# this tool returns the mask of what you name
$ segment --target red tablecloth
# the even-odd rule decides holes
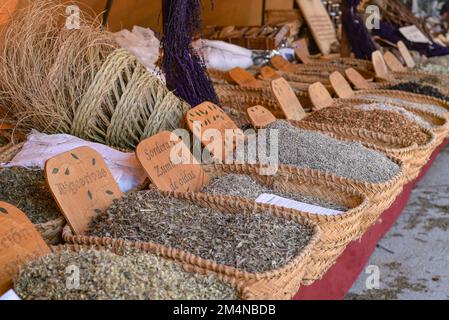
[[[406,207],[410,198],[412,190],[419,181],[428,171],[436,158],[443,148],[449,144],[448,138],[434,153],[428,163],[423,169],[419,177],[405,186],[403,191],[398,197],[393,205],[386,211],[382,215],[378,224],[374,225],[360,240],[349,244],[347,248],[339,258],[336,263],[327,273],[322,280],[316,282],[310,286],[301,287],[294,300],[342,300],[363,271],[378,243],[390,229],[394,224]]]

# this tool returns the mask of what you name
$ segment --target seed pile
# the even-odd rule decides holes
[[[45,223],[60,217],[60,212],[48,187],[42,170],[31,170],[24,168],[14,167],[16,168],[6,168],[0,169],[0,200],[7,202],[17,207],[25,213],[31,221],[35,224]]]
[[[47,255],[32,262],[21,269],[15,281],[15,290],[20,297],[26,300],[219,300],[234,300],[238,298],[234,288],[212,277],[206,277],[184,272],[180,266],[171,261],[167,261],[153,255],[138,253],[128,253],[122,256],[108,251],[101,251],[84,249],[77,253],[66,251]],[[71,289],[67,287],[67,274],[66,267],[75,266],[79,268],[80,284],[79,288]]]
[[[333,125],[342,126],[350,128],[359,128],[382,133],[388,135],[397,137],[410,145],[414,143],[421,145],[427,143],[430,137],[422,129],[419,125],[411,121],[404,116],[398,113],[382,110],[363,111],[355,108],[343,107],[337,108],[326,108],[315,112],[306,118],[305,121]]]
[[[437,89],[431,86],[428,86],[420,84],[416,82],[405,82],[407,83],[402,83],[392,86],[388,87],[388,89],[392,90],[396,90],[408,92],[425,95],[437,98],[442,100],[449,101],[449,96],[447,96],[442,93]]]
[[[312,196],[299,193],[283,192],[275,190],[273,188],[264,185],[247,175],[232,174],[228,174],[216,178],[210,181],[208,185],[201,192],[210,193],[216,195],[226,195],[240,197],[251,200],[255,200],[262,194],[272,194],[289,199],[305,203],[327,208],[340,211],[347,211],[349,208]]]
[[[289,220],[275,217],[267,213],[256,214],[242,211],[236,214],[226,213],[213,209],[200,207],[190,203],[173,198],[163,197],[155,188],[147,191],[130,193],[113,204],[108,210],[106,214],[98,218],[93,224],[89,234],[93,236],[119,238],[127,240],[138,240],[146,242],[152,242],[186,251],[205,259],[212,260],[225,265],[241,269],[250,272],[262,272],[276,269],[285,265],[301,252],[310,241],[313,231],[308,227]]]
[[[449,59],[445,56],[441,56],[443,57],[433,57],[428,59],[417,67],[418,70],[426,72],[434,73],[445,74],[449,73]]]
[[[279,137],[279,159],[280,163],[290,165],[304,167],[319,170],[358,181],[374,183],[380,183],[393,179],[400,171],[400,167],[381,153],[364,147],[363,145],[357,142],[349,142],[337,140],[318,132],[304,130],[296,128],[286,121],[278,121],[269,125],[267,129],[277,129]]]
[[[398,98],[396,98],[371,94],[372,95],[363,95],[368,99],[375,100],[387,104],[391,103],[401,105],[409,109],[419,111],[427,112],[431,112],[436,114],[440,116],[447,116],[448,112],[445,108],[434,104],[424,103],[418,103]]]
[[[397,107],[392,105],[380,103],[375,103],[373,104],[364,104],[356,106],[357,109],[365,111],[380,110],[384,110],[389,111],[396,112],[403,115],[411,121],[415,122],[416,123],[422,127],[426,128],[430,130],[432,129],[432,127],[430,123],[426,121],[422,118],[417,115],[412,113],[401,107]]]

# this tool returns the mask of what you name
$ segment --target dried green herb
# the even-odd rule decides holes
[[[216,195],[226,195],[240,197],[251,200],[255,200],[262,194],[272,194],[289,199],[318,206],[340,211],[347,211],[349,208],[343,206],[338,204],[329,202],[314,196],[302,194],[298,192],[283,192],[262,184],[251,177],[247,175],[231,174],[227,174],[216,178],[215,178],[209,182],[207,186],[203,188],[202,192],[209,193]]]
[[[27,300],[212,300],[234,300],[238,298],[235,288],[213,277],[208,277],[185,272],[178,264],[153,255],[134,252],[128,252],[123,255],[119,255],[112,252],[82,249],[79,253],[66,251],[51,254],[36,260],[21,269],[15,281],[15,290],[20,297]],[[76,273],[68,273],[71,267],[79,268],[79,287],[76,286],[76,281],[67,280],[76,280]],[[71,287],[66,286],[69,281]]]
[[[131,193],[114,202],[105,215],[100,216],[93,224],[88,235],[151,242],[186,251],[203,258],[212,260],[218,263],[252,272],[262,272],[279,268],[285,265],[301,252],[310,241],[313,231],[308,227],[286,219],[275,217],[268,213],[255,213],[243,211],[235,214],[202,207],[177,199],[163,196],[153,188],[147,191]]]
[[[24,212],[33,223],[38,224],[51,221],[60,217],[60,212],[49,189],[45,179],[43,170],[32,170],[24,168],[15,167],[13,168],[6,168],[0,169],[0,200],[11,204],[17,207]]]

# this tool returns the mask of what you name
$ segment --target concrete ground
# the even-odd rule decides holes
[[[389,299],[393,300],[408,299],[430,299],[449,300],[449,147],[446,147],[440,155],[427,175],[418,185],[414,191],[408,206],[395,225],[380,243],[367,266],[367,273],[362,273],[348,295],[346,299]],[[376,285],[373,277],[375,268],[369,266],[377,266],[379,271],[379,289],[366,289],[372,284]]]

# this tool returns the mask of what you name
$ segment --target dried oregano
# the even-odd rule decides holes
[[[207,186],[203,188],[202,192],[218,195],[226,195],[240,197],[251,200],[255,200],[262,194],[273,194],[285,198],[330,209],[341,211],[346,211],[350,209],[339,204],[329,202],[314,196],[304,194],[297,192],[281,192],[259,182],[247,175],[233,174],[227,174],[216,178],[215,178],[210,181]]]
[[[234,300],[238,298],[236,290],[228,284],[221,281],[214,277],[207,277],[183,271],[179,265],[175,263],[150,254],[129,252],[124,255],[118,255],[113,252],[82,249],[79,253],[67,251],[53,253],[38,259],[22,268],[16,277],[14,289],[21,298],[28,300],[185,300]],[[76,281],[77,273],[73,272],[77,267],[79,271],[79,288]]]
[[[89,235],[151,242],[186,251],[202,258],[212,260],[218,263],[252,272],[263,272],[279,268],[285,265],[298,255],[310,241],[313,231],[308,227],[293,221],[276,217],[268,213],[253,213],[242,210],[238,213],[229,213],[202,207],[170,197],[163,197],[155,188],[147,191],[131,193],[114,202],[105,215],[101,216],[93,224]]]
[[[0,200],[16,206],[26,214],[31,221],[36,224],[48,222],[60,217],[60,212],[49,189],[45,179],[43,170],[32,170],[24,168],[15,167],[13,168],[0,168]]]

